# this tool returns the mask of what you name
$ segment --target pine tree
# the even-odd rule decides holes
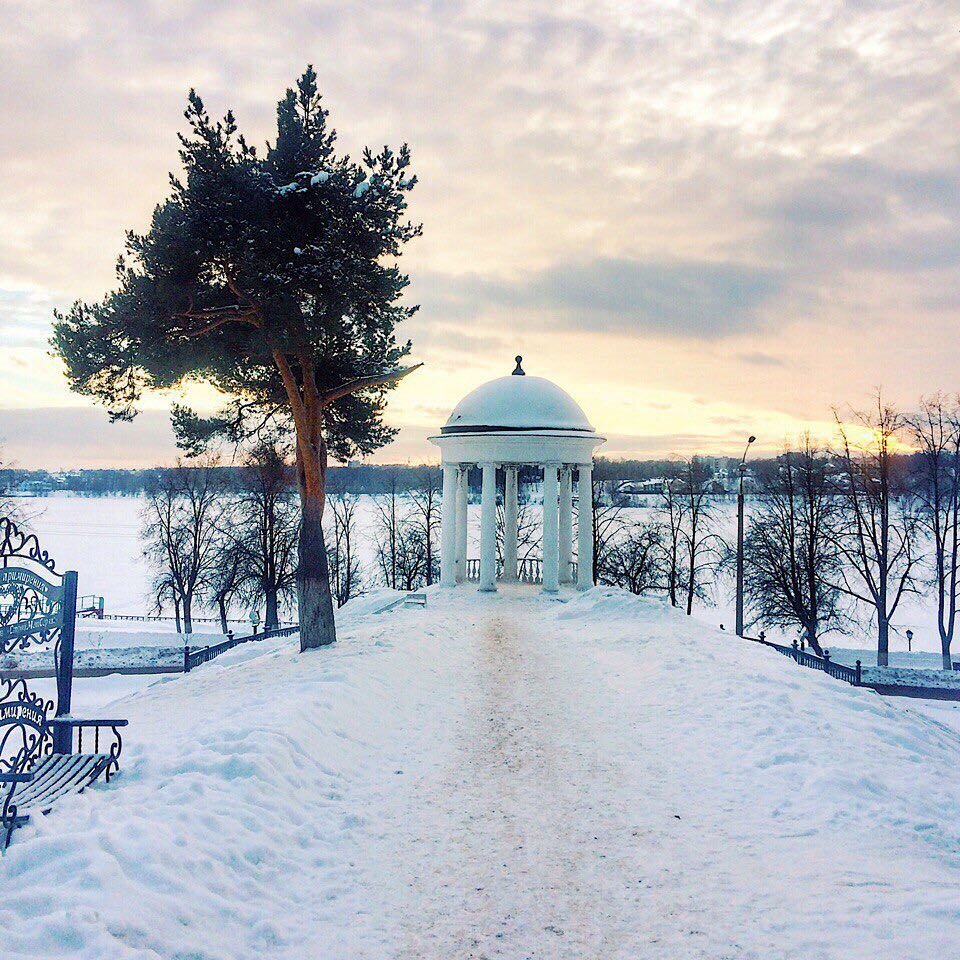
[[[277,137],[262,156],[239,133],[232,113],[212,122],[199,96],[191,90],[186,115],[190,132],[180,136],[183,175],[171,177],[171,195],[156,208],[147,234],[130,233],[117,267],[118,287],[97,304],[76,303],[56,320],[52,345],[66,364],[72,388],[104,403],[114,419],[132,419],[145,391],[167,388],[192,380],[209,382],[231,399],[220,415],[205,419],[186,407],[174,408],[174,428],[181,448],[193,455],[215,441],[246,442],[280,429],[294,432],[302,521],[298,560],[298,590],[302,649],[333,642],[335,632],[322,527],[328,455],[340,459],[369,453],[389,441],[394,432],[382,422],[386,392],[413,368],[400,366],[411,345],[396,343],[395,327],[417,309],[400,301],[409,279],[395,265],[405,244],[422,230],[406,218],[406,195],[415,185],[408,147],[365,152],[359,164],[335,151],[336,133],[328,124],[311,66],[277,106]]]

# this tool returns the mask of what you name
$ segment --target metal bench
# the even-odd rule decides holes
[[[64,797],[82,792],[102,776],[107,782],[118,768],[122,745],[119,729],[129,722],[124,719],[80,719],[68,716],[47,719],[53,703],[29,691],[23,679],[0,681],[0,794],[4,795],[0,814],[0,828],[5,834],[4,849],[9,846],[14,829],[27,823],[31,818],[48,812]],[[110,742],[101,744],[103,728],[111,732]],[[83,750],[83,730],[93,731],[87,737],[88,753]],[[60,745],[61,752],[53,752],[54,741]],[[74,733],[78,744],[74,752]]]

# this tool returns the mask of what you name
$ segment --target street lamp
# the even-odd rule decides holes
[[[739,476],[737,506],[738,516],[737,550],[736,567],[736,635],[742,637],[744,632],[744,482],[745,464],[750,446],[757,438],[750,434],[739,465]]]
[[[912,652],[912,645],[913,631],[910,629],[906,629],[906,636],[908,643],[908,652]]]

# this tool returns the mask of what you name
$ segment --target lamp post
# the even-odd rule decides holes
[[[741,638],[744,633],[744,483],[745,463],[751,444],[756,441],[756,436],[750,435],[738,468],[739,472],[737,507],[738,515],[736,574],[736,635]]]
[[[906,629],[906,636],[908,643],[908,652],[912,652],[912,645],[913,631],[910,629]]]

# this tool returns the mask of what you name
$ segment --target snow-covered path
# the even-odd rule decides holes
[[[474,644],[461,647],[456,673],[470,679],[446,724],[449,740],[442,762],[415,775],[411,800],[391,836],[399,841],[385,896],[400,891],[406,904],[398,903],[400,954],[421,957],[518,955],[517,951],[550,956],[608,955],[616,945],[625,946],[624,925],[611,920],[635,910],[641,880],[633,851],[641,831],[619,786],[630,777],[620,756],[630,756],[613,743],[597,707],[605,694],[594,671],[572,670],[563,644],[543,636],[536,621],[515,611],[512,617],[495,611],[477,630]]]
[[[917,946],[916,908],[950,916],[954,933],[960,930],[957,825],[951,823],[953,869],[944,874],[945,890],[929,890],[923,867],[903,862],[903,835],[875,842],[856,832],[846,838],[842,821],[862,819],[868,836],[877,786],[841,769],[850,748],[818,758],[817,730],[808,728],[815,704],[798,725],[781,715],[810,678],[794,671],[768,706],[753,674],[747,678],[753,696],[747,703],[728,688],[730,670],[711,678],[712,663],[695,649],[677,650],[657,628],[679,626],[669,611],[642,609],[627,601],[631,617],[603,641],[602,619],[544,617],[544,606],[478,599],[473,621],[464,626],[459,611],[443,625],[449,639],[436,697],[445,714],[422,727],[428,738],[443,730],[442,744],[410,740],[411,758],[404,760],[409,785],[386,825],[386,845],[367,859],[379,874],[357,885],[389,905],[390,930],[380,943],[361,922],[348,939],[354,956],[457,957],[906,957]],[[864,810],[830,810],[830,830],[807,818],[803,802],[817,803],[815,783],[820,780],[841,782],[843,800]],[[852,692],[816,676],[815,693],[849,698]],[[868,697],[852,709],[894,713],[879,698]],[[763,715],[763,746],[740,741]],[[644,639],[628,644],[613,639],[624,628]],[[887,898],[905,899],[907,926]],[[960,760],[957,741],[947,735],[944,749]],[[730,712],[748,705],[747,725]],[[946,946],[942,929],[927,944]],[[865,765],[857,743],[854,767]],[[785,664],[760,662],[778,672]],[[823,732],[832,728],[829,706]]]
[[[960,739],[925,718],[687,620],[659,604],[600,589],[562,603],[546,603],[531,592],[490,598],[461,590],[430,596],[429,607],[346,620],[337,648],[300,658],[286,642],[221,660],[127,699],[129,755],[124,776],[20,834],[0,866],[0,921],[12,956],[108,958],[461,958],[897,958],[951,956],[960,935]]]

